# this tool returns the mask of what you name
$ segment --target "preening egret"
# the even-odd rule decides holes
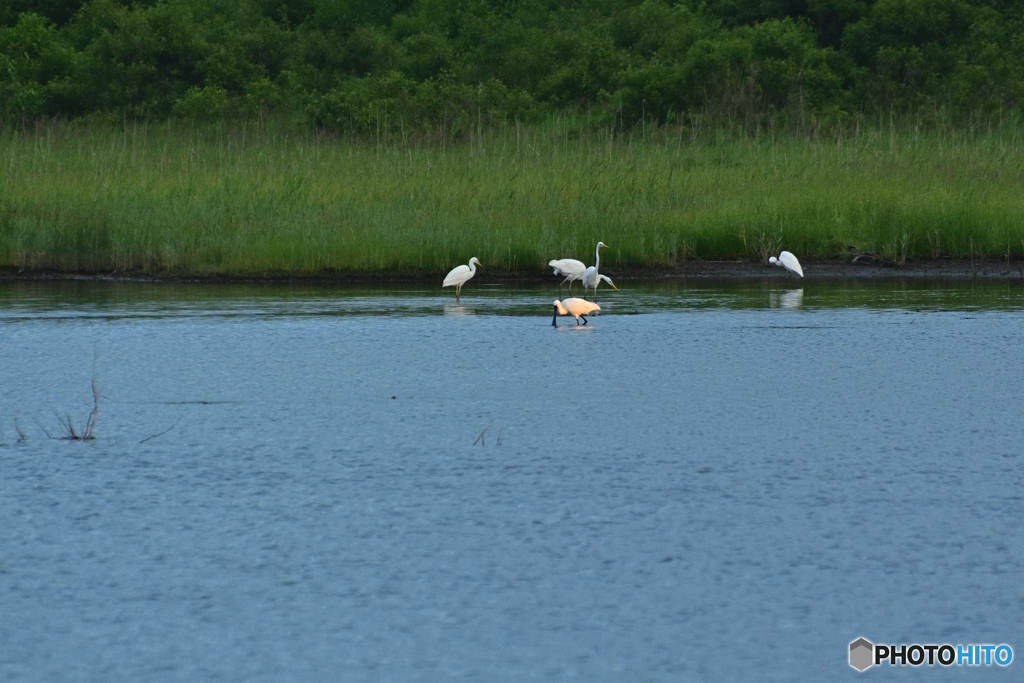
[[[451,270],[444,279],[442,287],[455,286],[456,298],[458,302],[462,285],[470,279],[476,274],[476,265],[482,265],[476,257],[472,257],[467,265],[460,265]]]
[[[594,294],[596,297],[596,289],[602,278],[599,273],[600,248],[608,248],[603,242],[598,242],[595,252],[595,265],[586,269],[582,277],[584,288],[584,296],[585,298],[587,289],[594,289]],[[605,277],[604,279],[611,284],[611,280]]]
[[[553,302],[554,310],[552,325],[557,327],[557,315],[571,315],[575,317],[578,327],[580,324],[580,319],[583,318],[583,325],[588,324],[585,315],[601,309],[596,303],[590,302],[580,298],[570,298],[563,301],[556,300]]]
[[[803,270],[796,256],[788,251],[782,251],[777,259],[773,256],[769,258],[769,263],[777,266],[781,266],[803,278],[804,276]]]
[[[561,284],[568,283],[570,294],[572,282],[581,279],[586,269],[585,264],[575,259],[570,259],[553,260],[549,261],[548,265],[553,268],[555,276],[564,276],[565,278],[559,285],[559,289]]]

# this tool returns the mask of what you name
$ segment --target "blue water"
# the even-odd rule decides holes
[[[552,287],[467,287],[459,306],[432,288],[0,284],[0,681],[634,681],[855,680],[860,677],[1018,680],[1024,655],[1024,530],[1024,419],[1024,291],[1018,285],[809,283],[802,291],[767,283],[694,286],[621,283],[623,292],[599,292],[604,313],[578,329],[570,317],[551,328]],[[847,665],[848,643],[862,636],[875,643],[1007,643],[1017,655],[1009,667],[905,667],[859,674]],[[80,434],[93,404],[93,379],[99,396],[93,441],[64,440],[67,416]]]

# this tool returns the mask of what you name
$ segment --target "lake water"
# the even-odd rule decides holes
[[[425,286],[152,285],[115,283],[0,283],[0,681],[636,681],[859,680],[847,663],[848,643],[861,636],[875,643],[1007,643],[1017,654],[1010,667],[898,667],[872,673],[902,680],[1019,679],[1024,653],[1024,479],[1024,289],[1018,283],[806,282],[800,291],[776,279],[733,284],[621,283],[622,292],[599,290],[603,313],[579,329],[570,317],[550,326],[555,287],[468,284],[457,306],[448,290]],[[99,394],[94,441],[62,440],[67,416],[80,433],[93,405],[92,380]]]

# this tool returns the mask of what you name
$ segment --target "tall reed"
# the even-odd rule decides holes
[[[55,123],[0,133],[0,266],[25,270],[54,269],[73,272],[253,276],[392,273],[438,274],[477,255],[490,273],[540,273],[549,259],[572,256],[588,262],[598,239],[612,246],[601,259],[609,271],[672,268],[686,259],[755,259],[784,248],[810,259],[848,259],[861,252],[896,261],[942,257],[1020,259],[1024,254],[1024,163],[1021,132],[1016,126],[990,131],[869,130],[819,137],[751,137],[668,129],[625,135],[591,130],[563,121],[525,128],[514,126],[447,147],[362,143],[266,125],[128,125],[121,129]]]

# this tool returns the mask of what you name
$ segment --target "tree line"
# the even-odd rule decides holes
[[[227,117],[285,115],[316,126],[359,135],[380,133],[457,138],[476,127],[531,121],[556,113],[579,117],[593,125],[681,124],[699,120],[762,126],[839,125],[858,118],[914,116],[921,120],[960,122],[987,117],[1017,116],[1024,108],[1024,3],[1016,0],[478,0],[8,0],[0,5],[0,120],[14,124],[46,119],[222,119]]]

